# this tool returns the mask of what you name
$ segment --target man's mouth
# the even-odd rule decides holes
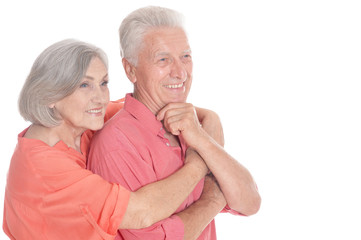
[[[184,86],[184,82],[177,84],[162,85],[164,86],[164,87],[172,89],[181,88]]]

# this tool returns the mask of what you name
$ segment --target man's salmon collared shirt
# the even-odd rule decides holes
[[[97,132],[93,138],[90,149],[88,165],[89,169],[100,175],[110,182],[119,183],[129,190],[134,191],[147,184],[166,178],[184,165],[186,147],[184,142],[180,140],[180,147],[171,147],[168,139],[164,137],[165,130],[163,129],[162,124],[148,108],[130,95],[132,94],[127,94],[125,102],[124,108],[110,120],[106,124],[102,130]],[[134,230],[119,230],[116,239],[124,239],[128,240],[139,239],[157,240],[162,239],[170,239],[175,240],[184,238],[184,224],[178,216],[174,215],[146,229]],[[177,210],[176,213],[185,209],[194,202],[199,199],[203,189],[204,183],[204,178]],[[213,220],[205,229],[198,239],[216,239],[215,224]]]

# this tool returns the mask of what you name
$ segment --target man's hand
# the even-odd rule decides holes
[[[214,112],[210,110],[196,107],[196,110],[198,118],[202,125],[202,127],[217,143],[223,147],[224,145],[224,138],[223,129],[219,116]]]
[[[161,109],[157,115],[157,119],[161,121],[163,120],[164,127],[173,135],[181,135],[187,144],[191,147],[196,147],[199,142],[207,137],[207,133],[203,129],[200,123],[195,109],[193,105],[188,103],[169,103],[162,109]]]
[[[219,145],[224,146],[224,138],[222,125],[219,116],[214,112],[210,110],[201,108],[194,107],[192,104],[186,103],[170,103],[160,110],[157,115],[157,119],[161,121],[162,120],[165,127],[168,131],[174,135],[181,135],[189,146],[194,147],[198,144],[201,138],[210,137],[214,139]]]

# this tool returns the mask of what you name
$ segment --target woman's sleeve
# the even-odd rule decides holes
[[[110,101],[107,107],[106,112],[104,119],[105,123],[107,121],[114,116],[117,112],[123,108],[124,104],[124,98],[114,101]]]
[[[130,191],[117,184],[113,184],[109,183],[96,174],[92,174],[92,175],[88,177],[90,181],[83,187],[87,188],[89,196],[89,201],[85,201],[80,206],[84,215],[91,224],[94,223],[94,228],[100,227],[101,230],[105,232],[112,235],[116,233],[121,223],[126,210],[128,205],[130,195]]]
[[[113,236],[114,237],[120,225],[128,205],[130,195],[130,191],[117,184],[110,183],[98,175],[93,173],[81,166],[83,164],[76,164],[79,159],[76,154],[71,154],[61,151],[49,151],[45,153],[41,150],[37,155],[42,154],[44,159],[34,158],[33,165],[36,174],[41,180],[47,190],[43,198],[43,210],[51,220],[51,222],[56,223],[62,222],[66,225],[71,222],[76,222],[79,230],[89,228],[89,231],[97,232],[104,239],[108,239]]]

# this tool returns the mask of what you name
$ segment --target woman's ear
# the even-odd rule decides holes
[[[123,66],[126,74],[129,80],[134,84],[136,82],[136,78],[135,74],[136,68],[130,63],[129,62],[127,59],[123,58],[122,61]]]
[[[55,103],[51,103],[53,104],[49,104],[48,107],[52,109],[55,107]]]

